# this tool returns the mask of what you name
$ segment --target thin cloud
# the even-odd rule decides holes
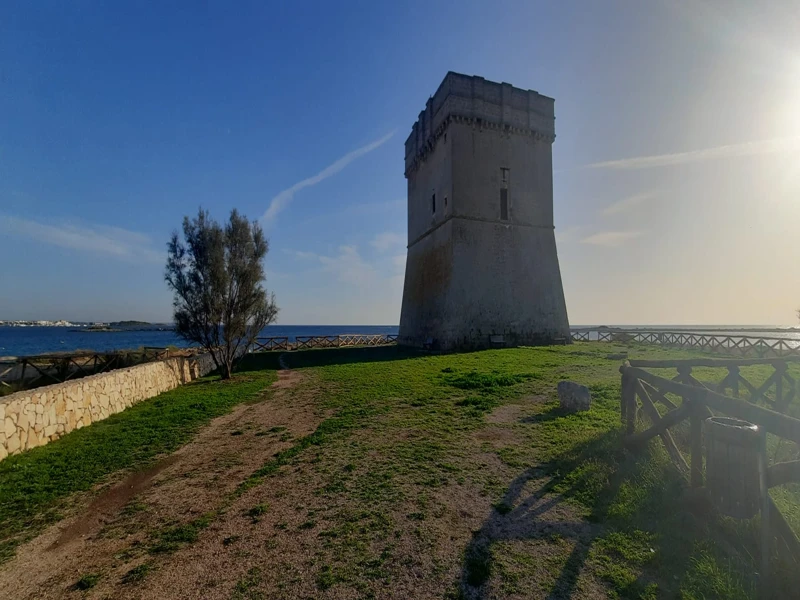
[[[262,217],[263,221],[272,221],[293,199],[295,194],[305,188],[313,186],[343,170],[353,161],[380,147],[394,135],[394,130],[381,138],[346,154],[315,175],[298,182],[273,197],[268,208]]]
[[[378,275],[374,267],[365,261],[360,255],[356,246],[341,246],[337,255],[333,256],[319,256],[318,258],[325,270],[335,275],[339,281],[350,284],[362,287],[366,287],[376,279]]]
[[[406,254],[399,254],[377,258],[363,257],[359,251],[358,247],[353,245],[341,245],[335,254],[326,255],[294,250],[284,251],[300,260],[311,260],[320,266],[322,272],[330,273],[340,282],[349,284],[364,289],[370,289],[380,285],[385,281],[392,281],[399,276],[402,280],[405,269]]]
[[[618,247],[644,234],[640,231],[606,231],[594,234],[581,240],[581,243],[598,246],[609,247]]]
[[[380,252],[385,252],[388,250],[398,246],[404,245],[406,241],[406,237],[400,234],[393,232],[387,232],[389,231],[377,234],[371,242],[370,242],[373,247]]]
[[[652,199],[656,197],[656,193],[651,191],[632,195],[615,202],[601,210],[601,214],[608,216],[614,215],[636,206]]]
[[[651,168],[670,166],[730,158],[747,157],[800,151],[800,137],[789,137],[740,143],[684,152],[630,158],[598,162],[588,165],[588,168],[618,170],[627,170]]]
[[[49,244],[65,248],[90,252],[95,254],[137,263],[143,262],[165,264],[166,252],[160,252],[154,249],[151,238],[144,234],[116,227],[97,224],[87,224],[77,225],[68,223],[53,225],[7,215],[0,215],[0,228],[11,234],[29,238],[43,244]]]
[[[312,252],[296,250],[287,249],[283,249],[284,253],[291,255],[297,258],[305,260],[318,258],[317,254]]]
[[[397,272],[401,273],[402,275],[405,271],[407,256],[404,252],[403,254],[399,254],[392,257],[392,261],[393,265]]]
[[[565,244],[573,242],[579,235],[583,228],[577,226],[574,226],[563,229],[556,228],[555,233],[557,244]]]

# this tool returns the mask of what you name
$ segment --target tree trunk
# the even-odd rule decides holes
[[[232,376],[232,371],[233,365],[231,360],[226,359],[223,368],[222,379],[230,379]]]

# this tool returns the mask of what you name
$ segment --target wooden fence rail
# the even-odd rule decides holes
[[[599,329],[583,329],[571,331],[572,341],[590,341],[652,344],[685,349],[698,349],[703,351],[716,352],[745,357],[750,356],[758,358],[800,356],[800,341],[784,338],[731,334],[700,333],[681,331],[662,331]]]
[[[796,563],[800,563],[800,542],[769,495],[769,488],[800,481],[800,459],[768,465],[767,446],[767,433],[792,443],[800,445],[800,420],[787,414],[798,395],[796,381],[788,372],[790,364],[800,362],[798,358],[740,359],[703,359],[688,360],[627,360],[620,369],[622,380],[621,418],[624,425],[624,443],[631,451],[637,451],[654,438],[659,438],[679,472],[685,475],[691,488],[701,488],[714,483],[706,480],[713,451],[707,429],[721,416],[729,417],[758,426],[757,436],[761,436],[760,450],[751,452],[752,461],[758,460],[758,476],[751,485],[760,495],[763,521],[766,525],[762,540],[762,555],[771,546],[771,531],[780,538]],[[752,383],[743,375],[741,369],[756,366],[772,369],[764,382]],[[687,447],[681,448],[676,440],[686,440],[685,435],[673,436],[676,425],[689,421]],[[692,372],[696,368],[702,368],[704,378],[708,378],[709,369],[720,369],[721,373],[714,381],[699,381]],[[673,377],[654,373],[647,369],[672,369],[678,373]],[[734,468],[740,469],[738,456]],[[765,374],[761,368],[759,379]],[[704,466],[704,448],[707,462]],[[746,470],[742,461],[741,470]],[[713,423],[707,420],[713,416]]]
[[[319,348],[331,348],[365,346],[381,346],[397,344],[397,335],[393,334],[343,334],[339,335],[307,336],[296,336],[293,343],[288,337],[258,337],[252,351],[257,352],[280,350],[286,351]]]
[[[143,363],[164,360],[172,357],[196,354],[197,349],[177,349],[158,347],[145,347],[136,350],[101,352],[85,352],[45,354],[21,357],[0,364],[0,384],[7,387],[18,383],[28,387],[64,382],[72,379],[132,366]]]
[[[289,350],[290,346],[289,337],[260,337],[256,339],[251,352],[258,352],[280,350]]]

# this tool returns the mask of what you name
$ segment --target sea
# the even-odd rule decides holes
[[[72,352],[88,350],[102,352],[116,350],[134,349],[145,346],[150,347],[165,347],[170,346],[185,347],[190,345],[177,335],[169,324],[155,324],[150,327],[121,328],[117,331],[88,331],[85,327],[37,326],[16,327],[0,326],[0,357],[19,357],[59,352]],[[306,325],[270,325],[261,332],[262,337],[287,337],[292,341],[298,336],[314,336],[354,334],[397,334],[399,326],[358,325],[354,326]]]
[[[169,324],[155,324],[149,327],[122,328],[118,331],[89,331],[84,327],[64,327],[36,326],[20,327],[0,326],[0,357],[19,357],[58,352],[71,352],[87,350],[102,351],[133,349],[145,346],[154,347],[176,346],[185,347],[190,345],[176,335]],[[800,329],[788,327],[779,327],[728,325],[711,326],[629,325],[619,326],[609,325],[628,329],[684,331],[702,332],[738,336],[746,335],[793,340],[800,346]],[[398,334],[398,325],[350,325],[346,326],[332,325],[270,325],[260,333],[265,337],[287,337],[292,341],[298,336],[311,336],[357,334]],[[578,325],[573,330],[595,327],[590,325]]]

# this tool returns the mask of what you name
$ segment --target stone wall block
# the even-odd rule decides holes
[[[19,431],[27,431],[29,424],[29,416],[26,412],[19,415],[17,421],[16,426]]]
[[[21,444],[19,434],[15,432],[14,434],[7,439],[6,444],[6,449],[9,453],[13,453],[19,451]]]
[[[48,443],[67,433],[124,410],[140,402],[204,375],[213,370],[213,362],[205,355],[192,360],[180,359],[147,364],[100,374],[32,390],[19,392],[6,397],[0,404],[0,460],[13,453]]]

